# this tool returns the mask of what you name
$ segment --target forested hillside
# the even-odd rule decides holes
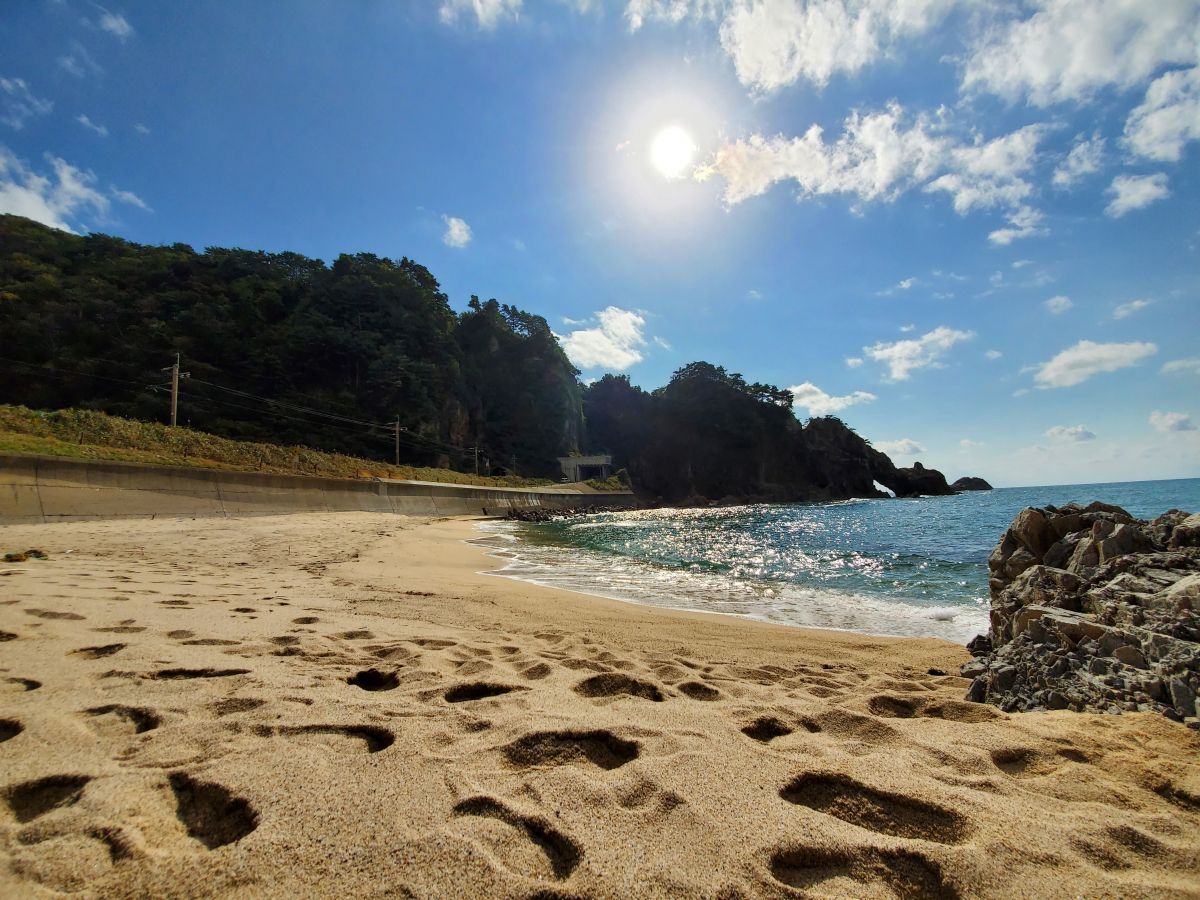
[[[685,365],[666,386],[647,394],[623,376],[606,376],[585,389],[544,318],[495,301],[472,298],[465,312],[455,313],[431,272],[411,259],[390,260],[369,254],[341,255],[331,265],[296,254],[210,248],[200,254],[187,245],[144,246],[100,234],[77,236],[12,216],[0,216],[0,402],[40,409],[84,408],[146,421],[164,421],[168,406],[166,368],[178,352],[190,377],[183,381],[179,424],[221,436],[277,444],[292,444],[388,461],[394,453],[393,421],[400,420],[402,463],[474,470],[478,446],[481,473],[557,477],[556,457],[581,450],[611,452],[646,500],[674,502],[726,499],[813,500],[876,496],[876,481],[901,495],[950,493],[944,478],[932,469],[900,469],[835,417],[797,422],[790,393],[701,361]]]
[[[418,263],[363,254],[341,256],[330,265],[297,254],[211,248],[200,254],[187,245],[143,246],[101,234],[77,236],[13,216],[0,216],[0,401],[40,408],[84,407],[138,419],[162,421],[167,409],[163,370],[179,352],[191,377],[184,380],[179,423],[228,437],[309,446],[376,458],[391,458],[395,439],[390,424],[400,418],[403,462],[474,468],[473,446],[496,468],[516,469],[522,474],[553,474],[555,456],[577,450],[582,428],[578,376],[542,318],[496,302],[472,300],[468,311],[456,315],[433,275]]]

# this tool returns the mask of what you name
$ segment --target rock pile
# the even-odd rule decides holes
[[[991,607],[989,640],[971,642],[976,658],[962,667],[961,673],[973,680],[966,699],[994,703],[1004,710],[1064,709],[1102,711],[1156,711],[1200,729],[1200,515],[1172,510],[1149,522],[1135,519],[1122,508],[1096,502],[1086,506],[1027,508],[1016,517],[989,558]]]
[[[507,510],[506,519],[532,523],[541,523],[555,521],[560,519],[612,511],[612,507],[604,507],[588,505],[558,509],[545,507],[513,507]]]

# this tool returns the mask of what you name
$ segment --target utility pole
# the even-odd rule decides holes
[[[476,444],[472,449],[474,456],[474,472],[477,477],[479,474],[479,448]]]
[[[395,444],[395,464],[398,468],[400,464],[400,420],[397,415],[394,428]]]
[[[171,373],[170,425],[174,428],[177,424],[179,382],[181,378],[189,377],[191,373],[180,373],[180,354],[176,352],[176,358],[175,362],[172,366],[168,367]],[[162,371],[168,371],[165,367]]]

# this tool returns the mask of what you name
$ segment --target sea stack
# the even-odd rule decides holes
[[[1112,712],[1156,711],[1200,729],[1200,515],[1172,509],[1151,521],[1137,520],[1122,508],[1093,501],[1090,505],[1024,509],[1014,520],[989,558],[990,590],[990,649],[985,641],[972,642],[977,658],[962,667],[962,674],[973,679],[967,699],[992,703],[1005,710],[1064,709]]]
[[[965,476],[958,479],[950,485],[951,489],[957,492],[972,491],[988,491],[993,490],[993,486],[984,479],[979,477],[969,476]]]

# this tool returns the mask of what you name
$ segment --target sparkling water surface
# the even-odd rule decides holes
[[[585,593],[657,606],[739,615],[780,624],[841,629],[871,634],[936,637],[962,642],[987,629],[987,557],[1016,513],[1025,507],[1098,500],[1122,506],[1138,518],[1152,518],[1171,507],[1200,512],[1200,479],[999,489],[947,497],[846,501],[823,504],[751,505],[719,508],[618,511],[540,524],[499,521],[480,523],[480,542],[505,562],[495,574]]]

